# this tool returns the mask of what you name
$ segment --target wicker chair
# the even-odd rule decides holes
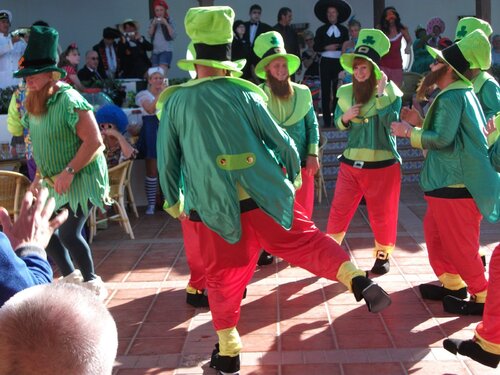
[[[110,220],[118,221],[128,235],[133,239],[135,238],[133,232],[125,207],[124,201],[125,189],[125,180],[126,182],[128,172],[131,166],[131,161],[129,160],[116,165],[118,166],[113,167],[108,170],[110,190],[110,196],[112,200],[112,204],[116,210],[116,213],[110,216],[97,220],[97,207],[93,207],[91,211],[90,218],[89,242],[90,244],[97,233],[97,225],[98,223]]]
[[[134,214],[136,218],[139,218],[139,216],[135,202],[135,201],[132,188],[131,180],[131,176],[133,164],[133,160],[130,160],[130,165],[128,169],[125,182],[124,181],[127,192],[127,195],[128,203]]]
[[[411,105],[413,96],[416,92],[417,87],[420,81],[424,77],[421,74],[413,72],[403,72],[403,80],[401,90],[403,93],[402,102],[403,106]]]
[[[17,172],[0,170],[0,206],[3,206],[14,219],[17,219],[20,210],[21,202],[31,183],[27,177]]]
[[[321,203],[323,194],[328,201],[327,191],[322,170],[322,160],[324,149],[328,141],[327,137],[323,134],[320,134],[318,156],[320,167],[317,172],[315,176],[315,190],[318,202]]]

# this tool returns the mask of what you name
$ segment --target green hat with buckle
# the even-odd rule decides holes
[[[255,40],[253,49],[255,54],[261,59],[255,67],[255,74],[262,79],[266,79],[266,74],[265,67],[273,60],[279,57],[283,57],[287,62],[289,74],[290,75],[294,74],[302,64],[298,56],[286,52],[283,38],[280,33],[273,31],[269,31],[258,36]]]
[[[342,54],[340,58],[340,63],[345,70],[352,74],[353,72],[353,63],[355,58],[357,57],[365,59],[372,63],[374,72],[376,79],[380,79],[382,75],[378,65],[381,58],[389,52],[390,46],[390,42],[387,36],[379,29],[361,29],[355,48],[353,53]]]
[[[457,24],[455,38],[455,42],[465,37],[469,33],[477,29],[479,29],[483,31],[488,38],[491,35],[493,31],[489,23],[481,19],[473,17],[465,17],[461,18]]]
[[[187,13],[184,22],[186,32],[192,41],[194,53],[193,59],[182,59],[177,62],[178,67],[183,70],[190,71],[195,70],[195,65],[200,65],[227,70],[233,72],[238,76],[242,74],[241,70],[246,62],[245,60],[231,61],[231,45],[233,38],[233,34],[232,27],[234,19],[234,13],[233,9],[227,6],[212,6],[210,7],[200,7],[190,8]]]
[[[427,49],[434,58],[439,57],[452,67],[462,80],[469,82],[469,81],[464,75],[467,70],[472,69],[488,69],[491,65],[491,61],[490,44],[487,37],[483,31],[479,29],[477,29],[467,34],[463,39],[462,39],[441,51],[440,51],[427,45]]]
[[[41,73],[50,72],[52,71],[59,72],[63,78],[67,75],[64,69],[57,67],[58,60],[59,60],[57,51],[58,45],[58,33],[54,28],[42,26],[32,26],[30,30],[30,37],[23,56],[20,60],[19,65],[19,70],[13,73],[15,78],[20,78]]]

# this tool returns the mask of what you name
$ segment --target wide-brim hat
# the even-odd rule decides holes
[[[346,21],[350,17],[352,10],[350,5],[346,1],[340,0],[320,0],[315,4],[314,11],[317,18],[323,23],[328,24],[329,22],[327,16],[327,8],[333,7],[337,9],[338,13],[338,20],[337,18],[338,23],[342,23]]]
[[[118,28],[121,33],[125,32],[124,29],[124,25],[127,24],[133,24],[136,30],[139,30],[140,25],[139,24],[136,20],[132,19],[125,19],[122,23],[118,25]]]
[[[451,66],[461,79],[467,82],[470,82],[464,75],[467,70],[472,69],[480,69],[484,70],[489,68],[491,64],[490,44],[487,37],[482,30],[477,29],[467,35],[462,39],[441,51],[429,46],[426,46],[429,53],[435,58],[438,56],[450,66]]]
[[[117,29],[109,27],[107,27],[103,29],[103,38],[108,39],[116,39],[121,37],[121,32]]]
[[[374,72],[376,79],[380,79],[382,75],[378,65],[381,58],[389,52],[390,46],[390,42],[387,36],[379,29],[361,29],[356,43],[354,52],[342,54],[340,58],[340,63],[345,70],[352,74],[353,72],[353,63],[355,58],[362,58],[372,63]]]
[[[266,73],[265,68],[270,62],[279,57],[283,57],[287,62],[289,75],[293,74],[297,71],[301,64],[300,58],[295,55],[287,53],[284,46],[284,40],[280,33],[273,31],[269,31],[258,36],[254,42],[254,53],[261,59],[255,67],[255,72],[256,76],[262,79],[266,79]]]
[[[445,30],[445,25],[444,21],[440,18],[438,17],[434,17],[429,20],[427,24],[426,30],[428,35],[432,34],[434,26],[438,26],[440,29],[442,34]]]
[[[66,72],[64,69],[57,67],[59,57],[57,52],[59,36],[57,31],[51,27],[39,26],[32,26],[30,30],[30,37],[26,48],[24,54],[20,60],[19,65],[19,69],[13,74],[15,78],[20,78],[32,75],[48,72],[59,72],[62,78],[66,77]]]
[[[246,60],[231,61],[231,45],[233,38],[233,32],[232,27],[234,20],[234,13],[233,9],[227,6],[211,6],[207,7],[198,7],[190,8],[187,13],[184,22],[186,32],[192,42],[192,59],[188,58],[179,60],[177,64],[180,69],[188,71],[195,71],[195,65],[200,65],[227,70],[233,72],[235,76],[241,76]]]
[[[461,18],[457,24],[455,36],[455,42],[465,37],[469,33],[477,29],[479,29],[483,31],[488,38],[493,32],[491,25],[487,22],[481,19],[473,17],[465,17]]]

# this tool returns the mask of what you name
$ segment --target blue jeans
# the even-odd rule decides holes
[[[172,60],[173,55],[173,51],[165,51],[163,52],[157,53],[153,53],[151,57],[152,66],[155,67],[161,65],[168,65],[169,68]]]

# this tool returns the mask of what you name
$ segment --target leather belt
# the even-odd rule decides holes
[[[252,198],[248,198],[243,200],[239,202],[240,204],[240,213],[242,213],[250,211],[259,208],[257,204]],[[196,222],[202,222],[201,218],[196,210],[190,210],[189,215],[189,220]]]
[[[343,163],[347,164],[355,168],[362,169],[376,169],[381,168],[388,167],[399,162],[398,161],[397,159],[392,159],[380,161],[363,161],[347,159],[342,155],[338,158],[341,163]]]

